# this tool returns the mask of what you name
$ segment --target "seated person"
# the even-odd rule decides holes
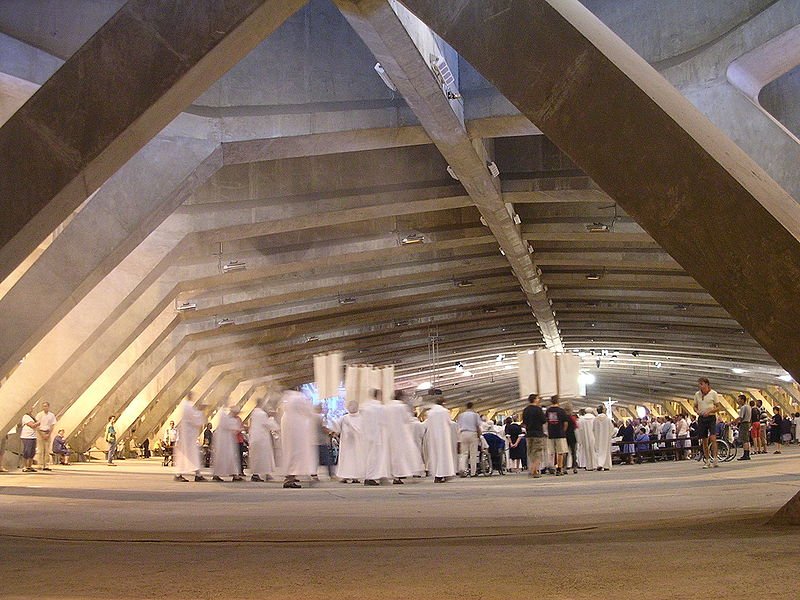
[[[637,434],[635,439],[636,443],[636,452],[640,455],[638,459],[640,463],[642,460],[641,454],[649,452],[651,448],[650,441],[650,436],[644,428],[640,428]]]
[[[66,443],[65,434],[65,429],[59,429],[53,441],[52,448],[52,452],[59,462],[58,464],[69,465],[69,458],[71,451]]]

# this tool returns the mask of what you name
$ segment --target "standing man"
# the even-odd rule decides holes
[[[474,404],[471,402],[466,403],[466,410],[459,414],[456,421],[458,427],[460,444],[459,469],[462,477],[473,476],[477,475],[478,454],[481,431],[481,420],[479,416],[473,409]]]
[[[437,397],[435,405],[428,410],[426,421],[425,445],[428,449],[429,462],[428,467],[430,472],[434,477],[434,483],[443,483],[455,475],[455,468],[452,447],[452,430],[449,412],[443,405],[445,400],[441,397]]]
[[[273,445],[272,431],[280,428],[274,418],[270,418],[264,408],[266,402],[263,398],[259,404],[252,412],[250,416],[248,460],[251,473],[251,481],[258,482],[272,480],[276,467]]]
[[[207,481],[200,473],[201,467],[200,449],[197,442],[200,430],[206,420],[202,411],[194,406],[192,391],[181,401],[178,419],[176,440],[173,449],[173,463],[176,470],[175,481],[188,481],[183,475],[193,474],[195,482]]]
[[[767,408],[763,405],[763,401],[759,399],[756,402],[759,412],[760,425],[759,430],[760,445],[762,454],[767,454],[767,438],[768,424],[770,420],[770,416]]]
[[[37,472],[33,467],[33,461],[36,454],[36,449],[37,439],[36,430],[40,424],[29,413],[25,413],[21,419],[20,436],[20,440],[22,444],[23,472]]]
[[[606,413],[606,409],[605,405],[601,404],[597,407],[598,414],[594,423],[594,433],[596,446],[597,468],[598,471],[608,471],[612,466],[612,456],[611,443],[614,433],[612,420]]]
[[[566,432],[569,425],[569,419],[567,413],[559,405],[559,400],[558,396],[553,396],[551,400],[551,405],[546,412],[546,417],[548,425],[549,448],[555,457],[556,469],[556,475],[560,476],[565,474],[563,467],[565,457],[568,451],[566,439]]]
[[[523,411],[522,416],[522,420],[526,430],[526,439],[527,457],[530,476],[534,478],[541,478],[540,467],[544,450],[545,439],[543,425],[547,422],[544,412],[541,407],[541,398],[536,394],[531,394],[528,398],[529,404]]]
[[[115,458],[117,442],[115,425],[116,417],[112,414],[109,418],[105,431],[104,439],[108,443],[107,460],[108,466],[116,466],[113,462],[114,457]]]
[[[744,394],[738,394],[737,401],[739,407],[737,423],[738,427],[738,439],[742,444],[744,451],[744,455],[737,460],[750,460],[750,447],[749,438],[751,423],[751,409]]]
[[[55,425],[57,421],[55,414],[50,411],[50,406],[49,402],[44,402],[42,406],[42,410],[36,415],[35,420],[40,424],[37,430],[38,444],[38,463],[42,471],[50,471],[48,464],[52,447],[52,439]]]
[[[718,467],[717,454],[716,414],[719,410],[718,393],[712,389],[708,378],[702,377],[698,379],[699,392],[695,392],[694,403],[698,416],[698,434],[702,442],[704,461],[703,468]],[[709,457],[709,442],[711,446],[711,454]]]

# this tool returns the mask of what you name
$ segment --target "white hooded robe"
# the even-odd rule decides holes
[[[276,469],[275,455],[274,453],[272,432],[280,428],[274,418],[270,418],[262,408],[256,407],[252,412],[250,416],[248,463],[252,474],[263,475],[272,475]]]
[[[597,466],[597,460],[596,445],[594,431],[595,415],[588,413],[579,417],[578,422],[578,428],[576,432],[578,443],[578,466],[586,468],[588,470],[594,470]]]
[[[378,400],[371,399],[361,403],[359,407],[363,440],[365,468],[364,478],[370,480],[377,480],[390,477],[391,473],[389,450],[386,438],[385,408]]]
[[[238,475],[240,471],[240,458],[237,440],[237,436],[240,430],[239,420],[226,411],[222,411],[219,422],[212,438],[212,445],[213,475],[220,477]]]
[[[393,478],[409,477],[423,472],[424,468],[421,454],[414,440],[411,425],[411,411],[403,401],[391,400],[384,407],[384,412],[386,428],[386,439],[389,449],[390,473]]]
[[[294,391],[286,391],[282,397],[283,409],[283,415],[281,421],[281,432],[282,466],[284,474],[297,476],[306,475],[316,475],[318,468],[318,454],[316,446],[316,423],[317,416],[313,413],[311,401],[304,394]]]
[[[339,459],[336,471],[337,478],[345,479],[352,479],[363,480],[365,476],[365,468],[362,426],[362,421],[360,413],[348,413],[335,423],[335,429],[339,434]]]
[[[611,441],[615,434],[613,423],[606,413],[601,413],[595,418],[593,430],[595,439],[597,462],[597,467],[601,467],[605,469],[610,469],[612,465],[611,450]]]
[[[173,450],[173,456],[176,473],[180,475],[199,472],[201,465],[200,448],[198,444],[199,429],[205,424],[205,418],[203,413],[192,405],[190,401],[185,398],[181,402],[177,420],[177,438]]]
[[[441,405],[435,405],[429,409],[425,423],[426,427],[425,442],[428,452],[428,466],[430,474],[435,477],[451,477],[455,475],[455,463],[453,449],[452,423],[449,411]]]

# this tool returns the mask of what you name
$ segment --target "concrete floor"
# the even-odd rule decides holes
[[[0,597],[76,598],[97,597],[140,598],[272,598],[300,592],[305,598],[426,598],[436,595],[461,598],[518,597],[546,594],[567,598],[699,597],[704,589],[734,597],[786,597],[800,560],[800,528],[774,528],[765,521],[800,488],[800,451],[792,449],[780,456],[760,456],[749,463],[729,463],[714,471],[704,471],[694,462],[619,467],[607,473],[594,472],[532,481],[523,475],[459,480],[440,486],[427,481],[375,488],[325,481],[310,489],[282,490],[278,484],[178,483],[157,461],[127,461],[114,468],[94,464],[62,467],[51,473],[0,475]],[[765,581],[756,583],[738,573],[743,551],[765,569]]]

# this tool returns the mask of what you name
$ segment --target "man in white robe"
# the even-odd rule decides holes
[[[362,421],[357,401],[350,401],[347,406],[348,412],[334,424],[335,431],[339,434],[339,459],[336,474],[342,483],[360,483],[365,476],[365,468],[362,426]]]
[[[237,417],[239,411],[237,407],[232,407],[226,411],[222,411],[219,422],[212,438],[212,458],[213,480],[221,482],[225,476],[231,476],[233,481],[241,481],[244,479],[239,474],[241,470],[239,449],[237,438],[241,428],[240,422]]]
[[[425,423],[426,427],[426,433],[425,444],[428,449],[429,465],[430,474],[434,476],[434,483],[442,483],[455,476],[456,455],[453,450],[453,422],[450,417],[449,411],[443,406],[443,399],[438,399],[436,404],[429,409],[427,415]]]
[[[375,486],[380,485],[380,480],[390,477],[391,473],[389,451],[386,438],[385,409],[380,400],[380,390],[372,390],[371,397],[359,405],[359,411],[361,415],[361,420],[365,461],[365,473],[364,486]]]
[[[192,393],[190,392],[181,400],[177,417],[176,438],[173,450],[173,460],[176,473],[175,477],[176,481],[188,481],[183,475],[194,474],[194,481],[198,482],[207,480],[200,474],[201,464],[200,448],[198,444],[199,433],[205,422],[205,417],[202,411],[194,406]]]
[[[281,421],[281,436],[283,468],[285,475],[284,488],[301,488],[298,477],[316,475],[318,468],[318,454],[316,445],[316,432],[315,417],[310,399],[300,392],[289,390],[284,393],[282,398],[283,414]]]
[[[426,428],[424,423],[417,417],[412,414],[410,419],[412,435],[423,464],[424,474],[427,474],[428,468],[428,462],[427,455],[424,443],[425,432]]]
[[[397,392],[396,399],[389,401],[384,407],[385,436],[389,452],[389,459],[390,473],[394,484],[404,484],[401,479],[422,473],[424,469],[421,454],[418,450],[412,434],[410,418],[411,412],[407,404],[402,399],[402,392]]]
[[[578,459],[579,465],[587,470],[595,470],[597,466],[597,460],[596,445],[594,433],[594,426],[595,418],[594,409],[590,408],[585,410],[581,409],[578,421],[577,437],[578,439]]]
[[[593,426],[595,441],[597,464],[597,471],[608,470],[612,467],[612,452],[611,443],[615,433],[612,421],[606,413],[606,409],[604,405],[599,405],[597,410],[598,414],[594,422]]]
[[[248,461],[251,472],[251,482],[271,481],[276,468],[272,432],[278,430],[279,426],[276,420],[268,415],[264,409],[263,399],[261,404],[254,409],[250,416]]]

